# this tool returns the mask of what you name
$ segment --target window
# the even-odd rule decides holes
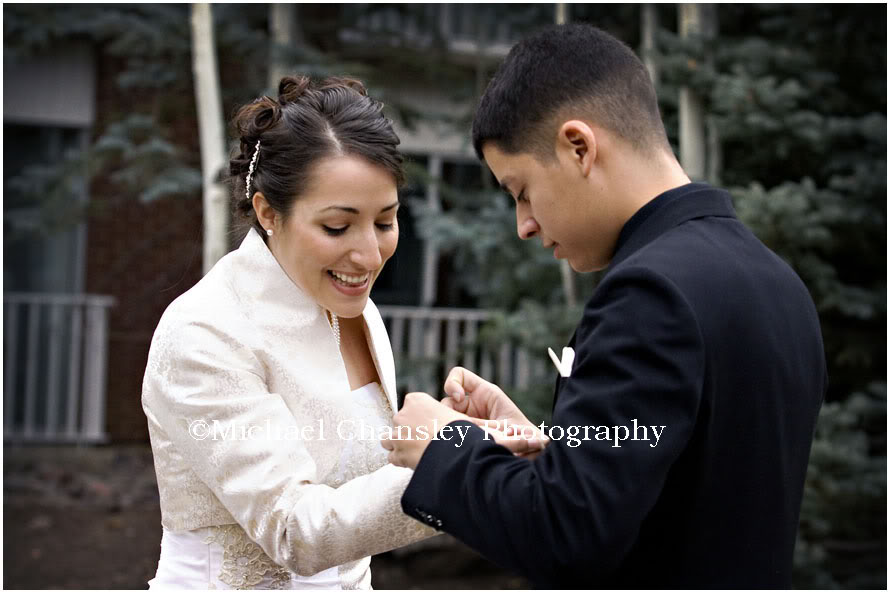
[[[417,306],[421,304],[424,267],[425,242],[419,235],[411,203],[415,199],[424,199],[426,190],[422,185],[411,185],[410,179],[400,191],[400,205],[398,214],[399,234],[399,242],[395,253],[387,263],[374,285],[372,292],[372,300],[379,305],[392,305]],[[425,157],[410,157],[410,162],[417,166],[426,167],[429,160]]]
[[[83,253],[83,222],[78,220],[64,221],[59,225],[47,225],[49,213],[39,196],[27,195],[9,188],[9,179],[21,175],[28,167],[53,165],[60,161],[67,150],[80,147],[85,138],[85,130],[77,128],[4,123],[4,290],[8,292],[81,292],[83,288],[84,260]],[[72,179],[70,186],[75,188],[70,197],[72,201],[83,202],[86,198],[84,180]]]

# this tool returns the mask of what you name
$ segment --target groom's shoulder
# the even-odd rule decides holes
[[[763,243],[736,217],[703,217],[686,221],[668,230],[619,264],[606,275],[651,274],[661,277],[679,292],[696,309],[701,306],[727,308],[733,303],[743,307],[765,302],[772,298],[779,298],[809,305],[812,301],[808,291],[799,277],[786,262]]]
[[[621,268],[642,267],[681,281],[685,279],[701,281],[708,280],[733,282],[743,276],[774,275],[795,275],[789,266],[754,235],[752,231],[735,217],[715,216],[706,216],[685,221],[661,234],[618,265],[616,271]]]

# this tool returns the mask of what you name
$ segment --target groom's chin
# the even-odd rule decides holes
[[[600,271],[609,266],[610,259],[602,261],[597,261],[590,259],[567,258],[567,261],[572,270],[578,273],[588,273]]]

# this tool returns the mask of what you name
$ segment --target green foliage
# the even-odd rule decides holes
[[[109,181],[118,186],[127,195],[135,195],[144,203],[159,199],[177,196],[191,196],[200,190],[203,181],[199,170],[182,165],[183,157],[179,148],[158,134],[164,130],[149,117],[141,115],[132,115],[110,125],[104,134],[97,139],[90,152],[90,159],[96,171],[109,173]]]
[[[875,382],[864,391],[853,393],[845,401],[826,403],[821,411],[811,455],[801,516],[799,539],[795,552],[794,584],[799,588],[819,588],[885,589],[886,585],[886,383]]]
[[[851,228],[868,223],[864,217],[873,214],[863,207],[847,206],[849,197],[835,191],[817,188],[812,179],[806,178],[800,182],[785,182],[767,191],[756,181],[747,188],[736,188],[734,193],[740,218],[754,230],[762,241],[781,254],[807,282],[819,310],[824,315],[835,314],[859,320],[874,320],[885,312],[885,297],[882,292],[881,279],[876,277],[866,287],[844,282],[837,266],[832,263],[831,256],[842,244],[844,238],[841,227],[847,226]]]
[[[461,272],[459,281],[469,294],[473,295],[483,308],[515,309],[523,298],[531,298],[546,303],[556,303],[561,292],[559,265],[548,252],[530,242],[519,240],[515,230],[515,213],[501,192],[468,192],[462,194],[444,187],[443,194],[451,197],[452,209],[446,213],[429,210],[424,203],[418,202],[414,209],[419,210],[419,228],[423,235],[433,237],[441,250],[455,255],[455,265]]]

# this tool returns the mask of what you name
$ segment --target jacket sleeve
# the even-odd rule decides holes
[[[399,547],[435,534],[433,530],[402,514],[398,501],[413,472],[387,464],[374,472],[353,479],[336,488],[317,483],[316,465],[302,441],[294,436],[312,422],[297,422],[279,394],[267,391],[263,366],[249,349],[215,324],[190,321],[159,326],[152,344],[143,389],[143,407],[150,421],[161,427],[179,454],[245,531],[274,562],[301,575],[312,575],[324,569]],[[333,433],[324,438],[338,438]]]
[[[547,449],[532,462],[514,456],[474,426],[460,448],[447,441],[432,441],[420,461],[401,502],[405,512],[450,533],[497,564],[548,587],[578,587],[577,576],[584,574],[586,584],[613,571],[629,550],[644,520],[659,496],[670,469],[690,439],[701,399],[704,364],[704,344],[689,304],[669,280],[644,269],[617,270],[606,277],[587,306],[576,336],[576,360],[570,377],[561,379]]]

